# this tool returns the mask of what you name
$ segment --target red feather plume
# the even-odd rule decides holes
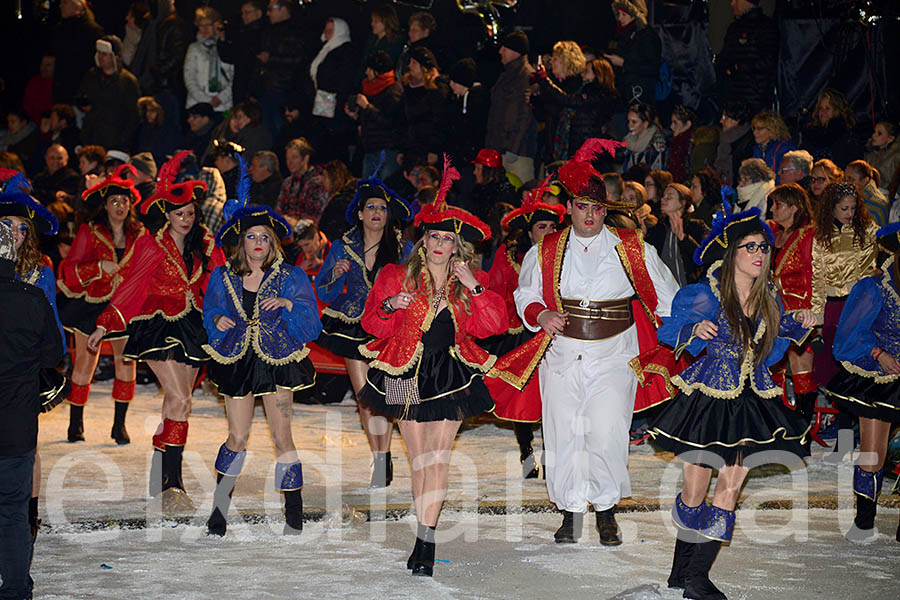
[[[129,163],[125,163],[117,167],[114,171],[111,177],[122,179],[126,177],[122,175],[126,171],[131,171],[132,175],[137,175],[137,171],[135,167]]]
[[[453,167],[449,156],[444,152],[444,164],[441,183],[433,204],[436,210],[446,208],[446,197],[454,182],[461,178],[460,174],[457,169]]]
[[[158,185],[164,190],[170,189],[174,184],[180,169],[181,164],[186,157],[194,152],[190,150],[182,150],[175,154],[170,160],[165,163],[160,170],[158,179],[159,181]]]

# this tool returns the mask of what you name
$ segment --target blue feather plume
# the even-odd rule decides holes
[[[236,198],[228,199],[223,208],[223,214],[226,222],[230,221],[237,211],[249,205],[252,180],[248,172],[246,161],[245,161],[240,153],[235,154],[239,164],[239,177],[236,192]]]

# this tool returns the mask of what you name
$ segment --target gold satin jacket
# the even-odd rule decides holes
[[[830,251],[819,239],[814,239],[812,249],[812,294],[811,311],[818,316],[823,316],[827,297],[835,297],[848,296],[855,282],[873,273],[878,250],[875,236],[878,226],[874,221],[870,221],[866,228],[862,246],[854,241],[854,232],[851,224],[841,226],[840,233],[834,238]]]

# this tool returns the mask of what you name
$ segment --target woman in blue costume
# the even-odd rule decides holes
[[[877,230],[877,241],[891,256],[882,264],[880,273],[862,279],[854,285],[841,314],[832,353],[842,366],[842,371],[829,382],[826,390],[842,408],[859,417],[861,459],[855,467],[853,486],[856,497],[856,518],[847,536],[851,541],[864,542],[878,537],[874,523],[878,496],[881,489],[891,424],[900,422],[900,307],[900,268],[897,263],[900,252],[900,223],[894,223]],[[895,537],[900,543],[900,525]],[[875,459],[862,460],[866,453]]]
[[[269,206],[239,206],[239,201],[229,201],[225,211],[227,221],[216,237],[221,246],[232,248],[231,259],[212,273],[203,304],[203,322],[209,342],[203,346],[211,358],[207,373],[225,399],[229,433],[216,458],[217,483],[213,511],[207,523],[208,534],[223,536],[232,492],[244,460],[254,412],[255,398],[261,396],[276,452],[275,488],[285,493],[285,534],[298,534],[302,529],[302,469],[292,437],[291,424],[293,392],[315,385],[315,373],[305,344],[316,339],[321,330],[316,299],[308,277],[302,269],[286,264],[279,240],[290,236],[291,229],[287,222]],[[238,191],[238,199],[249,198],[248,177],[242,176]]]
[[[781,402],[781,390],[773,381],[768,368],[780,360],[791,341],[801,345],[816,320],[809,310],[786,314],[771,279],[772,235],[756,208],[733,215],[727,202],[722,212],[716,215],[712,230],[694,254],[697,265],[710,265],[706,280],[682,288],[675,298],[671,315],[658,330],[658,340],[675,348],[676,357],[685,350],[699,359],[670,380],[680,391],[663,409],[650,430],[656,444],[685,460],[683,489],[674,502],[673,516],[679,531],[669,583],[671,588],[684,588],[685,599],[725,599],[707,576],[722,543],[731,540],[738,496],[749,467],[744,464],[751,455],[768,450],[787,451],[799,457],[808,456],[807,424]],[[712,467],[719,469],[712,504],[705,503]],[[761,456],[749,462],[759,464]]]
[[[368,295],[379,272],[386,264],[399,264],[405,260],[413,245],[400,241],[399,221],[409,221],[411,213],[405,201],[378,178],[380,162],[369,178],[358,181],[356,194],[346,213],[346,219],[352,226],[339,240],[335,241],[315,281],[318,299],[329,304],[322,316],[322,334],[316,343],[344,359],[356,399],[365,385],[369,361],[360,354],[358,347],[374,339],[362,327],[361,320]],[[390,449],[393,427],[385,418],[372,413],[368,406],[358,403],[360,419],[367,436],[374,463],[370,487],[376,488],[389,486],[392,479],[392,462]]]
[[[20,172],[8,169],[0,169],[0,220],[7,224],[13,232],[17,257],[15,265],[16,278],[39,287],[45,294],[56,318],[64,349],[66,339],[58,315],[56,301],[56,277],[39,248],[38,235],[54,235],[58,229],[57,219],[29,194],[30,187],[25,178]],[[51,410],[67,396],[71,387],[69,381],[54,369],[42,369],[40,376],[40,390],[43,412]],[[29,506],[29,519],[34,537],[39,524],[37,512],[41,478],[40,454],[36,452],[33,473],[33,494]]]

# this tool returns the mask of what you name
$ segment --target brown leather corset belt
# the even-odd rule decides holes
[[[587,301],[563,298],[562,302],[563,310],[568,313],[563,335],[570,338],[582,340],[600,340],[615,336],[629,328],[634,322],[631,303],[631,299],[624,299],[604,301]]]

